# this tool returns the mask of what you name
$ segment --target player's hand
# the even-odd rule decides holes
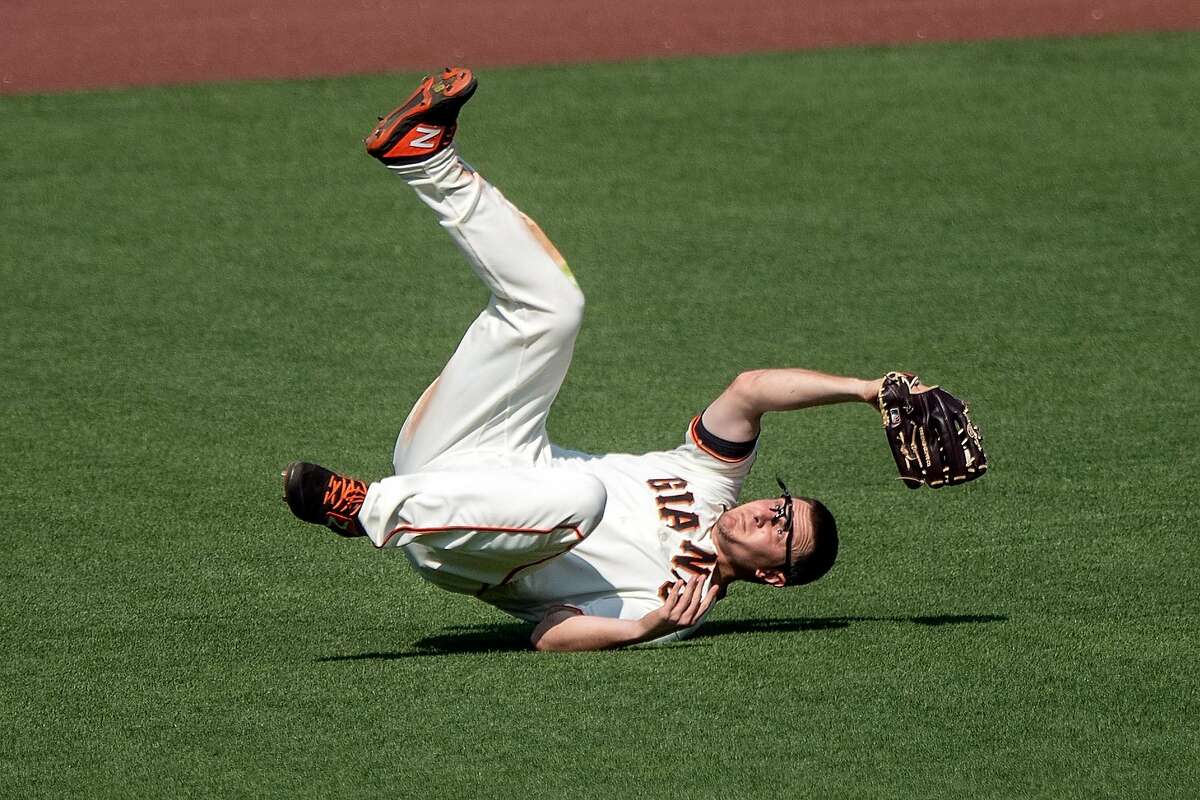
[[[687,579],[680,577],[670,588],[666,599],[661,607],[645,615],[641,621],[645,629],[645,639],[654,639],[695,625],[707,612],[718,598],[720,587],[715,582],[706,592],[702,590],[707,575],[699,575]]]

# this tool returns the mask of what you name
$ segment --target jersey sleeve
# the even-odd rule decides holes
[[[692,467],[704,472],[730,480],[739,487],[749,473],[757,455],[758,439],[745,442],[732,442],[718,437],[706,429],[702,421],[702,415],[697,414],[690,422],[684,437],[684,442],[678,449]]]

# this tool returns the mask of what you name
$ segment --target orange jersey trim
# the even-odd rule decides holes
[[[692,420],[689,427],[689,435],[695,445],[705,453],[716,460],[726,463],[739,463],[744,461],[749,458],[754,451],[753,450],[745,456],[734,458],[724,456],[714,451],[707,447],[697,434],[696,429],[697,425],[700,421],[701,415],[696,415]]]
[[[544,562],[565,554],[572,549],[582,540],[581,539],[570,544],[560,552],[549,555],[530,563],[518,566],[512,570],[496,585],[488,588],[494,588],[505,585],[509,582],[521,571],[538,565]],[[486,589],[481,589],[480,594],[488,590]]]

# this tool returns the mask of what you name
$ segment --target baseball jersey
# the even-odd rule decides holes
[[[743,483],[757,455],[756,442],[745,445],[749,452],[741,456],[722,455],[720,445],[727,444],[706,432],[696,416],[688,427],[682,445],[672,450],[640,454],[590,454],[554,448],[553,467],[587,472],[601,481],[608,492],[604,516],[597,528],[575,547],[511,582],[485,591],[478,597],[512,615],[531,622],[540,621],[551,608],[566,606],[590,615],[635,620],[663,605],[667,588],[680,577],[702,576],[707,585],[716,557],[710,531],[724,510],[735,505]],[[702,623],[667,638],[684,638]]]

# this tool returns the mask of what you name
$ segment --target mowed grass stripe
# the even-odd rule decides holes
[[[947,493],[902,490],[871,412],[837,407],[769,419],[747,497],[772,492],[774,473],[832,507],[844,532],[840,563],[825,581],[796,592],[739,586],[715,613],[707,635],[669,649],[556,657],[526,652],[527,628],[478,603],[439,592],[411,575],[402,558],[304,528],[278,502],[278,469],[300,456],[373,478],[386,474],[397,426],[486,298],[459,255],[404,187],[361,154],[358,140],[415,76],[159,89],[0,99],[0,406],[7,535],[3,537],[0,785],[12,796],[121,795],[679,796],[1190,797],[1197,793],[1197,449],[1186,377],[1195,372],[1197,113],[1192,97],[1200,72],[1195,34],[899,48],[484,72],[459,134],[463,153],[550,233],[589,295],[587,322],[550,427],[557,441],[586,450],[641,450],[674,446],[691,416],[743,368],[791,364],[865,375],[908,366],[968,397],[994,461],[987,479]]]

